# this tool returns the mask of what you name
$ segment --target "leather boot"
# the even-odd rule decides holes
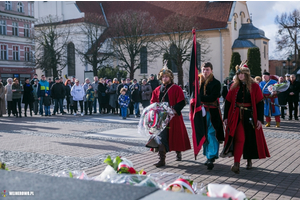
[[[182,155],[181,151],[176,151],[176,155],[177,153],[176,157],[176,161],[181,161],[182,159]]]
[[[20,119],[22,117],[20,112],[19,115]]]
[[[210,170],[212,170],[214,168],[214,164],[213,164],[215,160],[214,158],[212,159],[208,159],[207,165],[207,169]]]
[[[156,167],[160,167],[165,166],[166,150],[164,145],[162,144],[160,145],[159,146],[159,150],[158,154],[160,159],[158,163],[154,164]]]
[[[32,111],[30,111],[30,115],[32,118]]]
[[[27,113],[25,111],[24,116],[27,117]]]
[[[247,159],[247,163],[246,168],[248,170],[252,169],[252,160],[251,159]]]
[[[270,122],[266,122],[268,123],[264,126],[266,127],[270,127]]]
[[[279,128],[280,126],[280,122],[276,122],[276,128]]]
[[[234,165],[231,166],[231,171],[232,171],[237,174],[239,174],[240,170],[239,171],[240,163],[236,162],[235,161]]]

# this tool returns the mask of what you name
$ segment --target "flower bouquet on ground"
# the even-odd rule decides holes
[[[3,162],[0,162],[0,169],[8,171],[11,171],[5,166],[7,165]]]
[[[220,198],[224,198],[234,200],[243,200],[247,199],[245,194],[244,193],[239,191],[227,184],[219,184],[209,183],[206,188],[201,188],[199,194],[203,194],[202,195],[214,198],[218,197]]]
[[[113,161],[109,155],[105,160],[104,162],[108,165],[102,173],[98,176],[93,178],[93,180],[97,181],[101,181],[113,183],[120,183],[138,186],[159,187],[155,181],[154,181],[150,178],[146,176],[146,172],[143,170],[138,171],[133,168],[133,166],[132,162],[125,158],[122,158],[118,156],[117,156]]]
[[[279,83],[277,83],[273,85],[268,86],[268,90],[271,92],[272,96],[274,92],[284,92],[289,88],[290,84],[290,83],[288,80],[287,82]]]
[[[172,183],[166,188],[165,189],[166,191],[179,192],[185,193],[196,194],[193,188],[193,181],[192,181],[188,179],[179,178]]]
[[[168,102],[163,102],[161,103],[154,103],[150,105],[144,109],[140,119],[138,127],[138,131],[140,134],[150,138],[146,146],[152,148],[156,148],[160,143],[161,145],[160,139],[158,136],[166,127],[170,121],[174,116],[175,115],[172,108],[169,106]]]

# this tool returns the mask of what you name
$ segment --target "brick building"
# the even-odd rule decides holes
[[[0,77],[6,85],[6,78],[18,78],[21,83],[24,82],[24,78],[31,78],[35,72],[33,68],[34,66],[32,62],[32,53],[33,49],[32,28],[35,20],[34,17],[34,1],[0,1]]]

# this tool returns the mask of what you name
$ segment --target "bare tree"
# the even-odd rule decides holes
[[[276,44],[277,44],[276,48],[277,50],[282,52],[286,55],[287,55],[294,51],[295,57],[296,61],[297,60],[297,56],[296,56],[298,53],[298,59],[300,58],[299,55],[299,51],[298,38],[300,33],[299,28],[300,30],[300,11],[296,9],[290,13],[285,12],[280,15],[281,16],[277,15],[275,19],[275,23],[278,24],[278,31],[276,37]]]
[[[157,27],[155,18],[150,16],[151,15],[147,12],[129,10],[122,13],[117,13],[110,16],[109,21],[110,28],[109,34],[111,37],[112,46],[115,57],[120,61],[119,66],[123,67],[129,74],[131,79],[133,79],[135,71],[140,68],[141,64],[140,56],[141,48],[144,47],[147,49],[147,55],[148,62],[152,62],[158,54],[157,55],[156,45],[154,43],[156,37],[152,34],[154,34]]]
[[[95,76],[97,75],[100,68],[104,66],[103,64],[106,60],[112,56],[112,54],[104,44],[106,37],[107,27],[103,18],[103,17],[95,13],[86,13],[85,17],[82,19],[82,23],[80,27],[80,30],[86,38],[82,41],[82,45],[78,48],[76,48],[77,53],[81,56],[81,61],[86,62],[92,66],[94,75]]]
[[[193,41],[192,28],[197,28],[199,25],[196,18],[192,17],[188,17],[177,14],[174,14],[169,16],[165,19],[161,25],[161,30],[164,34],[165,37],[161,37],[158,43],[161,49],[164,54],[163,59],[168,61],[168,67],[174,71],[178,73],[178,85],[183,85],[183,74],[184,76],[183,64],[190,59],[191,50],[193,45]],[[198,32],[197,33],[197,41],[201,48],[199,49],[202,62],[205,58],[205,56],[210,51],[207,39]]]
[[[35,51],[35,61],[36,67],[44,71],[52,71],[53,77],[57,77],[66,66],[67,64],[67,57],[66,48],[70,33],[70,26],[62,21],[57,17],[49,15],[49,16],[40,19],[36,22],[35,29],[35,35],[34,37],[36,46]]]

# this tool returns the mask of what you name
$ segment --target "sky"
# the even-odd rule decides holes
[[[275,22],[276,15],[280,15],[285,12],[289,13],[293,11],[295,9],[300,9],[300,2],[298,1],[247,1],[248,11],[249,9],[249,14],[252,13],[252,22],[254,26],[258,28],[263,30],[265,32],[265,36],[270,39],[269,44],[269,59],[286,59],[287,55],[281,55],[281,53],[280,52],[276,52],[276,41],[275,43],[276,34],[277,30],[278,32],[278,28]]]

